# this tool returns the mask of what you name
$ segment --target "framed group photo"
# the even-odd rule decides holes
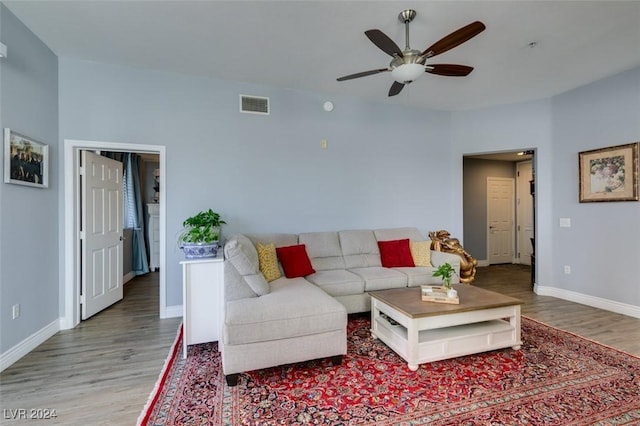
[[[640,143],[627,144],[592,150],[579,152],[579,202],[624,201],[639,201],[638,186],[638,152]]]
[[[35,187],[44,188],[48,188],[48,168],[49,156],[48,145],[39,142],[35,140],[5,128],[4,131],[4,182],[14,184],[25,185]]]

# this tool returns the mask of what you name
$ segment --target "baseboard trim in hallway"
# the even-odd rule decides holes
[[[60,320],[55,320],[44,327],[0,355],[0,372],[3,371],[25,356],[41,344],[61,330]]]

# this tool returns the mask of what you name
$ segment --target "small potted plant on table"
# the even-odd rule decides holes
[[[457,275],[455,270],[450,263],[446,262],[446,263],[439,265],[437,269],[431,274],[435,277],[441,277],[443,281],[443,286],[447,289],[447,293],[448,297],[457,297],[457,291],[451,287],[451,279],[453,275]]]
[[[220,226],[227,223],[221,219],[219,214],[210,209],[207,211],[202,211],[197,214],[186,219],[183,223],[184,229],[181,233],[178,239],[180,246],[183,250],[186,258],[190,259],[197,258],[205,258],[216,257],[220,235]]]

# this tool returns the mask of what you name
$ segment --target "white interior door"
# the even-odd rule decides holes
[[[82,195],[81,208],[81,292],[82,320],[86,319],[123,298],[123,242],[123,225],[122,182],[123,172],[122,163],[87,151],[81,151],[81,191]]]
[[[514,233],[514,179],[510,178],[505,178],[487,177],[487,198],[488,244],[489,264],[506,263],[512,263],[513,259]]]
[[[532,249],[531,240],[534,236],[533,209],[533,198],[530,192],[530,182],[532,179],[532,162],[519,162],[517,165],[517,205],[516,209],[517,213],[516,221],[517,223],[517,236],[518,246],[517,250],[518,254],[519,262],[523,264],[531,265],[531,257]]]

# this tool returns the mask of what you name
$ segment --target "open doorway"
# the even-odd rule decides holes
[[[534,149],[525,150],[467,155],[463,156],[463,236],[465,247],[478,261],[478,266],[487,266],[493,263],[514,263],[531,264],[533,249],[531,242],[535,234],[535,221],[534,217],[535,201],[530,188],[533,184],[535,173]],[[494,206],[490,206],[490,185],[493,180],[494,186],[493,191],[500,194]],[[491,219],[492,208],[495,217],[501,221],[501,235],[493,231],[497,225]],[[513,197],[506,201],[507,192],[505,188],[512,188]],[[493,247],[492,243],[498,244],[497,248]],[[493,257],[492,252],[499,254]]]
[[[166,296],[165,239],[166,191],[165,187],[166,175],[164,171],[166,167],[165,146],[110,142],[71,140],[64,140],[64,147],[64,205],[64,247],[61,252],[64,264],[64,282],[63,291],[64,315],[61,322],[61,328],[66,329],[75,327],[80,321],[80,302],[79,298],[80,272],[79,216],[77,210],[80,186],[77,176],[80,152],[84,150],[99,151],[132,152],[146,154],[157,155],[158,162],[159,188],[158,216],[159,228],[159,266],[160,318],[166,318]]]
[[[82,320],[86,320],[121,300],[129,292],[124,292],[124,286],[136,276],[147,275],[159,268],[159,184],[159,154],[80,150],[79,178],[81,195],[76,206],[82,227],[80,231],[80,299]],[[159,289],[158,274],[150,274],[154,278]]]

